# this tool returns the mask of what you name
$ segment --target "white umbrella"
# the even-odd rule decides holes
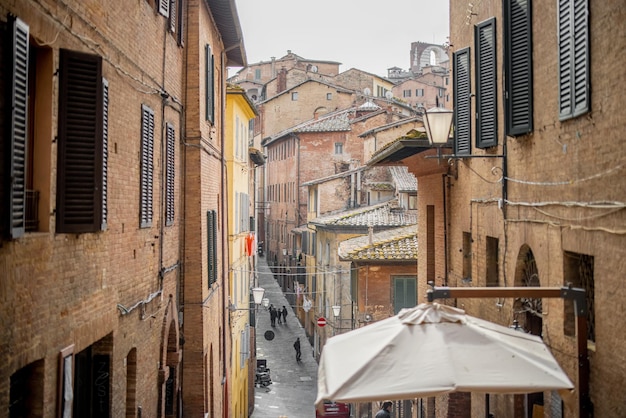
[[[435,396],[450,392],[527,393],[564,389],[573,389],[573,385],[540,338],[467,315],[463,310],[435,303],[424,303],[410,309],[402,309],[398,315],[331,338],[324,346],[319,365],[316,406],[326,400],[346,402],[358,402],[382,400],[399,400]]]

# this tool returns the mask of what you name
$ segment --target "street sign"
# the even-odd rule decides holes
[[[324,327],[326,324],[326,319],[323,317],[321,317],[317,319],[317,325],[320,327]]]

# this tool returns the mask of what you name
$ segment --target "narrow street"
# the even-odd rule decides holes
[[[257,267],[259,274],[259,286],[265,289],[265,297],[277,308],[288,307],[288,314],[286,322],[271,327],[269,311],[261,306],[257,320],[257,358],[267,360],[267,366],[270,370],[272,384],[267,388],[255,388],[254,400],[255,406],[251,418],[276,418],[280,417],[297,418],[307,418],[315,416],[314,403],[317,391],[317,363],[303,328],[290,307],[280,287],[274,278],[265,257],[258,257]],[[293,344],[299,336],[301,344],[302,361],[297,364]],[[275,337],[271,340],[266,339],[265,335],[267,331],[272,331]]]

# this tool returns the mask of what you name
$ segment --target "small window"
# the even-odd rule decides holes
[[[564,252],[564,267],[563,276],[566,281],[563,285],[567,286],[571,284],[574,287],[584,289],[587,308],[587,339],[595,343],[595,314],[594,301],[595,297],[594,264],[594,257],[590,255],[571,252]],[[564,334],[568,336],[576,336],[574,302],[571,300],[564,300]]]
[[[412,276],[406,277],[397,277],[393,277],[393,304],[394,314],[397,314],[402,308],[411,308],[417,305],[417,282],[416,278]]]
[[[472,240],[470,232],[463,232],[462,251],[463,262],[462,265],[462,280],[465,282],[470,282],[472,274]]]
[[[408,200],[408,209],[411,210],[416,210],[417,208],[417,195],[409,195]]]
[[[424,89],[416,89],[416,97],[423,97],[424,95]]]
[[[335,143],[335,154],[338,155],[343,154],[343,143]]]
[[[403,97],[411,97],[411,90],[403,90]]]
[[[291,95],[291,100],[293,101],[297,101],[298,99],[298,92],[292,92]]]
[[[332,93],[327,93],[326,95],[326,99],[328,100],[332,100]]]
[[[498,238],[486,236],[486,286],[491,287],[498,286],[498,276],[499,272],[498,263],[498,246],[499,242]]]
[[[261,78],[261,69],[257,69],[259,68],[255,69],[255,80],[260,80]]]

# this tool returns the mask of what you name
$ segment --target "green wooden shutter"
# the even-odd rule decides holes
[[[480,24],[475,27],[476,57],[476,117],[477,121],[476,126],[476,146],[479,148],[485,148],[497,145],[497,90],[495,20],[494,18]]]
[[[154,139],[154,111],[147,106],[142,105],[141,147],[141,160],[140,213],[140,227],[151,227],[153,218],[153,161]]]
[[[17,238],[23,236],[25,231],[26,179],[27,131],[28,122],[27,118],[28,100],[29,26],[16,17],[12,22],[12,66],[10,91],[11,107],[10,111],[11,116],[9,121],[10,127],[10,158],[8,178],[9,182],[9,209],[10,217],[9,233],[12,238]]]
[[[56,232],[69,233],[94,232],[100,230],[102,225],[103,135],[103,103],[102,62],[99,56],[64,50],[60,51],[58,163],[57,167]]]
[[[466,48],[453,53],[453,83],[454,105],[455,112],[454,117],[455,149],[455,154],[460,155],[469,155],[471,151],[471,91],[470,68],[470,49]]]
[[[397,314],[402,308],[412,308],[417,305],[417,292],[416,279],[413,277],[394,277],[393,280],[394,298],[393,300],[394,314]]]
[[[166,147],[166,212],[166,225],[170,226],[174,223],[175,207],[175,131],[174,126],[168,123],[166,126],[166,138],[167,142]]]
[[[214,57],[212,53],[210,45],[206,44],[205,47],[205,88],[206,92],[205,99],[206,99],[205,106],[205,119],[210,122],[214,124],[214,70],[213,72],[214,64]]]
[[[532,59],[532,0],[504,0],[504,45],[505,77],[506,85],[505,100],[506,110],[505,114],[506,134],[510,136],[522,135],[531,132],[533,128],[533,94]]]
[[[559,120],[564,120],[584,114],[590,110],[589,53],[588,4],[586,0],[559,0],[558,7],[558,46],[559,68]]]

